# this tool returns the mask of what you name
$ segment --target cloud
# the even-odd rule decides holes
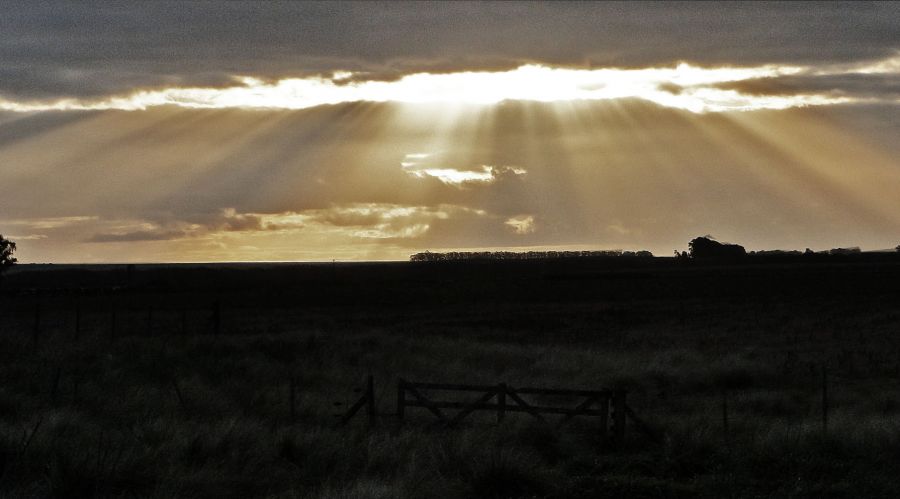
[[[409,206],[387,203],[356,203],[348,205],[337,205],[324,209],[307,210],[299,214],[307,219],[309,223],[335,227],[345,231],[353,237],[368,239],[416,239],[427,233],[434,222],[453,218],[462,215],[486,216],[484,211],[453,205],[423,206]]]
[[[85,240],[85,242],[96,243],[136,242],[139,241],[166,241],[176,239],[181,239],[187,236],[186,232],[178,231],[141,230],[139,231],[120,233],[97,233]]]
[[[98,220],[98,216],[61,216],[59,217],[52,217],[28,219],[17,219],[4,221],[4,225],[23,226],[35,230],[60,229],[59,228],[82,224]]]
[[[238,213],[235,208],[231,207],[220,210],[218,213],[208,215],[200,215],[186,218],[188,222],[201,225],[207,230],[240,232],[245,231],[272,230],[278,230],[278,226],[266,223],[262,215],[250,213]]]
[[[900,71],[896,73],[857,73],[835,74],[805,74],[785,76],[774,78],[762,78],[722,83],[715,85],[719,88],[736,91],[742,94],[761,96],[790,96],[812,94],[835,97],[847,97],[862,102],[870,101],[877,102],[896,102],[900,97]]]
[[[509,218],[504,223],[516,234],[521,235],[533,233],[536,229],[533,215],[520,215],[518,216]]]
[[[20,241],[27,241],[47,239],[48,236],[45,234],[38,234],[18,235],[14,235],[12,234],[7,237],[7,239],[15,241],[19,240]]]
[[[189,216],[182,219],[170,219],[163,221],[105,221],[106,225],[125,227],[141,227],[137,230],[117,230],[95,234],[84,241],[94,242],[154,241],[193,238],[203,238],[232,233],[300,232],[313,233],[321,232],[338,233],[351,238],[376,239],[398,239],[415,238],[425,234],[434,220],[444,220],[463,214],[486,215],[485,211],[452,205],[424,206],[413,206],[390,203],[351,203],[333,205],[329,207],[277,213],[239,213],[233,208],[222,209],[218,214]]]
[[[238,232],[280,230],[282,226],[265,222],[263,215],[239,213],[233,208],[226,208],[211,214],[187,214],[158,216],[154,219],[138,220],[103,220],[101,224],[109,229],[94,234],[83,241],[93,243],[104,243],[150,241],[163,241],[203,237],[216,232]]]
[[[437,179],[446,184],[453,185],[459,187],[475,184],[490,184],[502,177],[517,176],[526,174],[525,169],[505,166],[499,166],[481,165],[477,170],[461,170],[453,168],[431,168],[427,167],[415,169],[409,168],[404,168],[406,172],[418,178],[432,177]]]
[[[445,160],[442,155],[433,153],[407,153],[400,165],[404,172],[416,178],[434,178],[445,184],[461,188],[481,184],[490,184],[504,178],[512,178],[526,175],[527,171],[523,168],[514,166],[503,166],[481,165],[467,169],[450,167],[442,165]]]

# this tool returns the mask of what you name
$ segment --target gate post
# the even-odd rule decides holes
[[[610,393],[606,391],[606,394],[598,401],[600,405],[600,440],[602,444],[608,439],[609,433],[609,423],[610,401]]]
[[[625,406],[626,406],[625,400],[626,392],[622,390],[615,390],[613,393],[612,405],[613,403],[613,435],[616,445],[621,445],[624,441],[625,436],[626,414]]]
[[[401,423],[404,419],[405,413],[405,395],[406,389],[405,382],[402,378],[398,380],[397,399],[397,413],[398,419]]]
[[[375,426],[376,422],[376,412],[374,392],[374,384],[372,375],[368,375],[367,378],[366,391],[365,393],[367,410],[369,421],[372,426]]]
[[[506,394],[507,388],[506,383],[499,383],[497,390],[497,401],[498,405],[497,418],[497,424],[501,423],[505,419],[506,405]]]

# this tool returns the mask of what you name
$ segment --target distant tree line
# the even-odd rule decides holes
[[[575,258],[652,258],[653,254],[648,251],[599,250],[601,251],[531,251],[523,252],[501,251],[467,252],[433,252],[427,251],[414,254],[410,256],[410,261],[416,262],[437,261],[482,260],[529,260]]]
[[[465,252],[464,251],[436,252],[426,251],[410,255],[410,261],[416,262],[482,260],[527,260],[579,258],[652,258],[653,254],[648,251],[600,250],[598,251],[531,251],[523,252],[501,251]],[[838,248],[814,252],[808,248],[803,252],[795,250],[772,250],[748,251],[741,245],[716,241],[711,235],[695,237],[688,244],[688,251],[675,251],[675,257],[680,259],[734,261],[750,257],[808,256],[812,255],[841,256],[860,254],[862,250],[858,247]],[[900,245],[895,249],[900,253]]]
[[[798,250],[766,250],[752,251],[748,252],[748,256],[777,256],[790,255],[794,256],[805,255],[849,255],[863,253],[859,247],[851,247],[849,248],[836,248],[815,252],[807,248],[806,250],[802,252]]]

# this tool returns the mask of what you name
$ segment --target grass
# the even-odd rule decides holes
[[[270,497],[274,498],[709,497],[896,497],[900,458],[899,303],[891,296],[856,302],[841,298],[768,302],[746,299],[581,300],[562,303],[438,305],[417,309],[311,306],[262,308],[234,297],[224,311],[222,335],[210,335],[208,311],[192,308],[187,334],[182,334],[180,310],[167,307],[165,293],[129,303],[155,302],[153,331],[147,331],[145,309],[122,307],[117,313],[117,338],[110,338],[106,299],[84,300],[82,336],[76,341],[68,298],[45,298],[39,344],[33,348],[29,297],[17,297],[4,308],[0,341],[0,497]],[[469,424],[455,429],[437,428],[428,412],[408,409],[408,422],[401,426],[386,414],[373,429],[360,417],[338,429],[334,418],[360,395],[353,392],[371,372],[380,413],[394,410],[397,377],[413,380],[591,389],[611,387],[629,389],[629,405],[664,436],[655,444],[632,430],[624,447],[612,448],[599,440],[595,421],[585,417],[559,431],[515,414],[498,426],[491,415],[474,416]],[[821,425],[822,368],[830,372],[828,432]],[[290,420],[289,390],[291,376],[297,379],[296,416]],[[723,392],[728,399],[728,432],[723,428]]]

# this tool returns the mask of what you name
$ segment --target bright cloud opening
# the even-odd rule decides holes
[[[556,68],[533,64],[506,71],[461,72],[441,74],[421,73],[411,74],[394,81],[359,80],[347,81],[355,74],[338,71],[330,77],[289,78],[267,83],[254,77],[238,77],[239,85],[225,88],[167,88],[96,100],[67,99],[50,102],[20,102],[0,99],[0,110],[27,112],[53,110],[140,110],[156,106],[176,106],[188,108],[224,108],[299,109],[351,102],[441,103],[489,105],[508,100],[548,102],[585,100],[642,99],[667,107],[687,110],[695,113],[785,108],[848,102],[849,98],[813,94],[785,96],[748,95],[714,87],[720,83],[797,74],[809,70],[803,67],[770,65],[746,67],[704,68],[683,63],[674,67],[634,69],[582,69]]]

